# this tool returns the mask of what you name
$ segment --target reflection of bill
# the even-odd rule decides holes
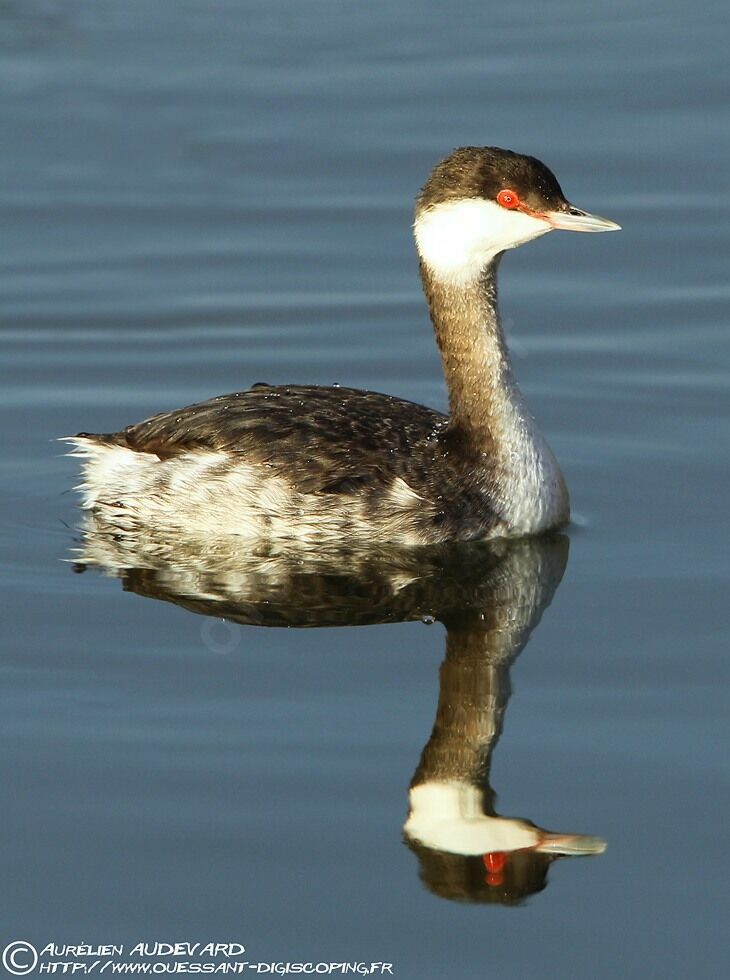
[[[558,534],[541,538],[412,549],[380,548],[307,552],[300,547],[266,546],[255,552],[234,538],[166,538],[150,529],[143,535],[108,530],[97,516],[89,516],[76,570],[92,565],[122,578],[126,589],[232,622],[265,626],[337,626],[438,619],[446,626],[446,657],[442,665],[439,703],[435,725],[411,784],[404,838],[419,858],[422,879],[429,889],[443,897],[512,904],[545,887],[548,867],[559,856],[601,853],[606,845],[595,837],[548,833],[526,820],[505,818],[496,814],[489,779],[490,757],[501,730],[502,715],[509,695],[509,667],[526,643],[563,576],[568,554],[568,538]],[[204,626],[206,647],[228,653],[236,647],[233,635],[217,638]]]

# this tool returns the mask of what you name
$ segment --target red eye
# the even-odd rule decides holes
[[[515,191],[507,189],[504,189],[499,192],[496,198],[498,204],[507,209],[515,209],[519,207],[521,203],[519,197]]]

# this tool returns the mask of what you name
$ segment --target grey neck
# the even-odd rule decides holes
[[[508,644],[495,642],[495,628],[479,624],[464,628],[450,628],[447,634],[447,656],[440,669],[440,686],[438,707],[434,727],[411,784],[412,788],[422,783],[457,781],[480,786],[484,790],[486,809],[493,813],[489,781],[489,768],[492,752],[501,732],[503,713],[510,693],[508,668],[513,656]]]
[[[497,299],[497,271],[501,256],[501,252],[484,268],[479,278],[466,282],[453,282],[436,279],[427,267],[421,263],[421,276],[441,356],[448,393],[451,422],[474,438],[487,450],[493,450],[500,437],[500,422],[504,412],[505,395],[512,402],[516,387],[501,324]]]
[[[497,301],[497,270],[502,253],[499,253],[473,278],[438,277],[425,262],[421,262],[421,275],[442,360],[450,407],[449,429],[459,435],[475,463],[475,471],[493,498],[492,503],[509,532],[530,534],[565,524],[569,517],[568,493],[555,457],[532,419],[515,380],[501,325]]]

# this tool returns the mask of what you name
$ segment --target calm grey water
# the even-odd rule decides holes
[[[617,0],[485,3],[189,0],[4,0],[0,5],[0,110],[2,511],[2,942],[131,944],[140,941],[240,941],[250,961],[387,961],[398,977],[719,977],[727,971],[727,870],[728,414],[728,29],[724,4]],[[574,203],[621,222],[621,235],[554,235],[508,256],[502,267],[502,301],[520,381],[567,474],[577,516],[562,584],[511,672],[512,695],[489,773],[498,811],[554,830],[598,835],[609,844],[601,856],[558,859],[518,905],[440,893],[424,870],[428,860],[403,842],[409,787],[436,716],[445,628],[413,622],[303,630],[234,625],[140,595],[98,570],[75,576],[68,560],[79,539],[74,465],[52,440],[71,431],[116,429],[150,413],[263,381],[333,381],[395,393],[442,408],[446,397],[420,291],[410,229],[412,199],[430,167],[456,144],[498,144],[538,155],[554,169]]]

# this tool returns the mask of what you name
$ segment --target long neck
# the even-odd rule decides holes
[[[504,413],[506,401],[513,401],[517,391],[501,324],[497,300],[497,270],[501,257],[500,253],[485,267],[480,276],[468,281],[437,279],[425,264],[421,262],[421,275],[440,352],[448,391],[450,415],[453,423],[474,436],[486,440],[490,445],[500,437],[500,416]]]
[[[437,276],[425,262],[421,261],[421,276],[442,360],[449,398],[450,426],[465,437],[470,447],[490,460],[498,475],[497,482],[501,491],[504,517],[516,532],[531,533],[566,523],[569,513],[567,491],[555,457],[531,418],[515,380],[501,324],[497,300],[497,270],[501,256],[500,252],[486,264],[477,276]]]
[[[411,783],[412,787],[423,783],[456,781],[477,785],[483,790],[486,809],[492,812],[492,794],[489,784],[489,767],[492,751],[501,731],[503,713],[510,693],[508,667],[512,657],[504,653],[504,642],[495,643],[496,631],[480,622],[450,628],[447,634],[446,658],[440,669],[440,692],[435,724]]]

